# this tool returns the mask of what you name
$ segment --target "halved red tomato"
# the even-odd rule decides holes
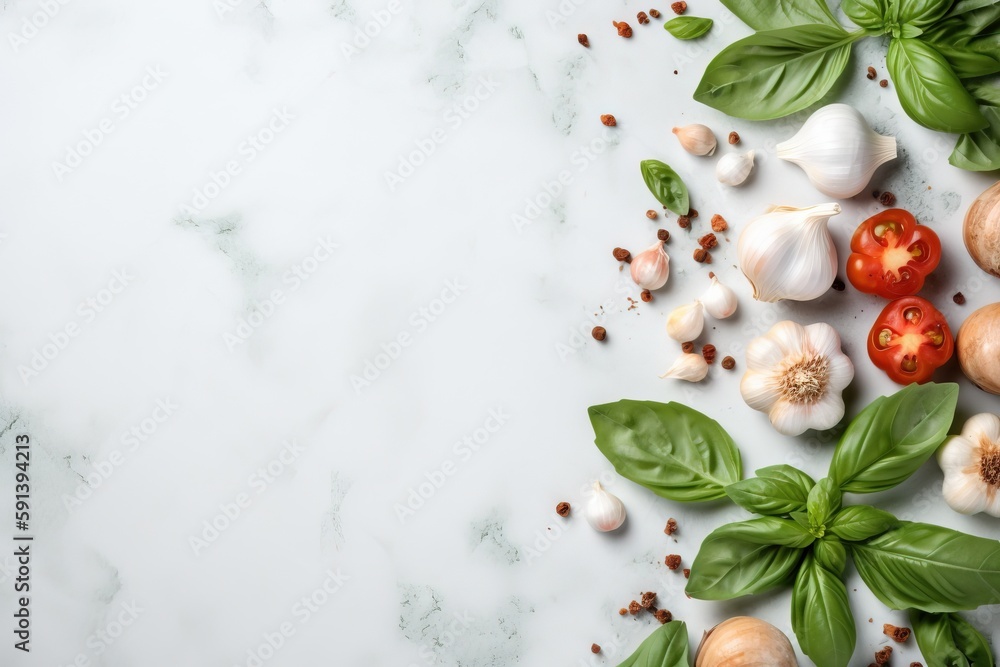
[[[913,215],[902,209],[895,208],[881,212],[864,221],[855,231],[850,244],[852,252],[847,263],[847,276],[854,287],[860,291],[875,294],[889,299],[916,294],[922,287],[926,277],[938,266],[941,256],[941,246],[939,238],[933,230],[923,225],[919,225]]]
[[[892,301],[883,310],[874,323],[868,338],[868,353],[874,364],[886,372],[890,379],[900,384],[923,383],[929,380],[934,371],[950,359],[954,350],[954,340],[945,318],[931,303],[921,297],[911,296]]]

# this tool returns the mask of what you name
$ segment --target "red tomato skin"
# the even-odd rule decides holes
[[[954,350],[954,338],[945,318],[929,301],[916,295],[897,299],[887,304],[874,323],[867,340],[868,354],[874,365],[884,371],[892,381],[902,385],[913,383],[922,384],[930,380],[934,372],[952,357]],[[916,370],[911,372],[904,371],[902,365],[905,353],[904,346],[884,347],[879,343],[880,334],[885,328],[900,334],[916,334],[925,338],[928,332],[942,335],[942,343],[935,347],[929,338],[916,349]],[[915,325],[906,320],[904,313],[910,308],[916,308],[922,313],[920,323]]]
[[[902,209],[888,209],[873,216],[861,223],[852,237],[851,244],[852,252],[847,261],[847,277],[854,287],[860,291],[889,299],[913,295],[921,290],[926,278],[939,264],[941,256],[941,245],[939,237],[930,227],[918,224],[913,215]],[[892,243],[892,247],[920,248],[922,259],[913,259],[905,265],[906,277],[898,281],[889,278],[883,264],[883,255],[889,250],[874,230],[888,223],[897,225],[898,233],[885,243]]]

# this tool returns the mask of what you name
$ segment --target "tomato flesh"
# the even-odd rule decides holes
[[[954,350],[954,340],[945,318],[931,303],[921,297],[911,296],[897,299],[886,306],[876,320],[868,337],[868,353],[873,363],[882,370],[895,382],[906,385],[913,382],[924,383],[930,379],[934,371],[950,359]]]
[[[847,276],[854,287],[860,291],[874,294],[891,299],[915,294],[922,288],[926,278],[939,264],[941,256],[940,240],[934,231],[918,223],[910,213],[902,209],[888,209],[864,221],[856,230],[851,241],[851,253],[847,265]]]

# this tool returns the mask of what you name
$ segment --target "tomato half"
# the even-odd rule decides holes
[[[929,380],[934,371],[950,359],[954,350],[954,340],[945,318],[931,303],[920,297],[912,296],[898,299],[889,303],[877,318],[868,338],[868,353],[873,363],[898,384],[923,383]]]
[[[938,266],[941,256],[941,244],[938,236],[933,230],[923,225],[919,225],[913,215],[899,208],[881,212],[864,221],[856,230],[850,244],[852,252],[847,263],[847,276],[854,287],[860,291],[877,295],[889,299],[916,294],[922,287],[926,277]]]

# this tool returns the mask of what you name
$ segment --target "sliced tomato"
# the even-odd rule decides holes
[[[950,359],[954,350],[954,340],[945,318],[931,303],[921,297],[911,296],[894,300],[885,307],[874,323],[868,338],[868,353],[874,364],[885,372],[894,381],[900,384],[923,383],[929,380],[934,371]]]
[[[913,215],[899,208],[881,212],[864,221],[855,231],[850,244],[852,252],[847,263],[847,276],[854,287],[860,291],[891,299],[916,294],[923,286],[926,277],[938,266],[941,256],[941,244],[938,236],[933,230],[923,225],[919,225]]]

